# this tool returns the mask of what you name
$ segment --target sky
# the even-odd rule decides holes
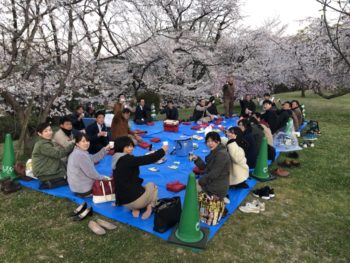
[[[288,27],[286,31],[287,34],[292,34],[296,33],[301,26],[298,20],[302,20],[308,17],[321,17],[321,12],[319,11],[323,6],[314,0],[242,0],[242,4],[241,11],[243,16],[245,16],[243,24],[251,26],[252,28],[260,26],[264,24],[264,21],[274,18],[279,18],[283,24],[288,24]]]

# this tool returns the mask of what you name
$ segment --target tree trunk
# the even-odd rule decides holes
[[[303,87],[301,87],[301,97],[304,98],[305,98],[305,88]]]
[[[25,139],[27,135],[28,131],[28,127],[29,119],[30,119],[33,105],[33,98],[29,103],[26,110],[25,110],[23,114],[23,118],[20,118],[21,133],[19,138],[17,146],[17,150],[16,159],[17,159],[24,153],[24,149],[22,152],[23,143],[25,146]]]

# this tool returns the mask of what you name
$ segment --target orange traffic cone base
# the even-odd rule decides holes
[[[195,242],[185,242],[181,240],[177,237],[178,225],[176,225],[173,229],[171,234],[168,239],[168,242],[183,246],[200,249],[205,249],[207,244],[210,231],[209,228],[204,227],[200,227],[200,231],[202,232],[203,236],[199,241]]]

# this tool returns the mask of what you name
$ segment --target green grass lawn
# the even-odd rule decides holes
[[[206,250],[198,252],[172,245],[143,231],[118,223],[118,228],[101,237],[93,234],[87,227],[89,219],[78,223],[70,220],[66,215],[77,206],[70,201],[49,196],[26,189],[10,195],[0,194],[0,262],[7,262],[218,262],[350,262],[350,170],[349,150],[350,144],[350,95],[330,100],[324,100],[315,95],[308,93],[306,98],[300,98],[300,93],[287,93],[281,95],[281,100],[295,98],[306,104],[307,118],[319,121],[322,134],[315,147],[303,150],[300,154],[301,168],[290,169],[291,174],[290,178],[280,178],[268,183],[276,191],[276,198],[266,202],[266,211],[260,214],[243,214],[237,211],[232,215],[209,243]],[[102,218],[98,214],[91,219]],[[254,199],[250,195],[246,201]],[[268,184],[259,183],[258,187]],[[284,160],[283,154],[279,160]]]

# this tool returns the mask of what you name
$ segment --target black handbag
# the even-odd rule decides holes
[[[175,225],[180,221],[181,211],[182,211],[181,206],[181,200],[179,196],[175,196],[177,197],[159,199],[154,209],[154,226],[153,230],[157,232],[163,233]]]

